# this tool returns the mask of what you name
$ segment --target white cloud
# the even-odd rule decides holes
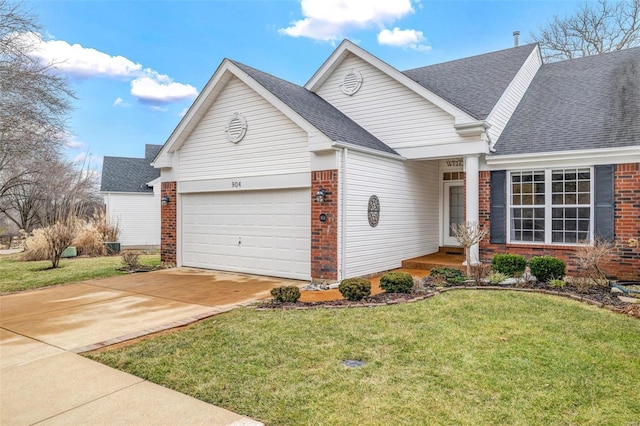
[[[123,107],[123,108],[132,106],[131,105],[125,101],[120,97],[119,97],[117,98],[116,98],[113,104],[113,106]]]
[[[69,140],[63,145],[67,148],[72,149],[82,149],[86,147],[87,146],[83,143],[79,141],[75,140]]]
[[[184,109],[177,114],[177,116],[181,118],[185,116],[189,109],[189,107],[185,107]]]
[[[380,25],[392,22],[414,12],[411,0],[301,0],[303,19],[293,22],[291,26],[278,30],[282,34],[297,37],[305,37],[325,41],[334,41],[344,38],[343,34],[350,29],[360,29],[375,25]]]
[[[422,31],[419,31],[411,29],[402,30],[396,27],[391,30],[385,29],[380,32],[377,37],[378,41],[381,45],[385,45],[405,47],[421,51],[430,51],[432,47],[426,44],[427,40],[424,36]]]
[[[79,44],[70,44],[65,41],[57,40],[42,41],[42,39],[37,48],[32,55],[40,58],[46,62],[56,64],[56,67],[70,74],[82,77],[90,77],[99,75],[103,75],[111,77],[127,77],[139,73],[143,68],[141,64],[132,62],[132,61],[122,56],[111,56],[92,48],[86,48]]]
[[[132,95],[139,99],[143,100],[147,102],[167,103],[179,101],[185,99],[195,98],[199,92],[191,85],[173,82],[167,76],[160,76],[155,78],[151,77],[142,77],[134,79],[131,83],[131,91]]]
[[[39,34],[30,33],[23,35],[34,48],[30,54],[48,64],[53,64],[68,75],[82,78],[97,77],[119,78],[131,80],[131,94],[143,103],[167,103],[196,98],[197,91],[192,85],[175,82],[168,76],[149,68],[145,68],[140,64],[122,56],[112,56],[103,52],[77,44],[73,44],[60,40],[43,40]],[[114,106],[130,106],[119,97],[114,103]]]

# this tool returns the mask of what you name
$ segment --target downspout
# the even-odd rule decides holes
[[[340,177],[342,183],[341,204],[341,273],[339,278],[342,280],[346,278],[346,221],[347,216],[346,211],[347,201],[347,161],[348,149],[344,146],[342,149],[342,165],[341,163],[342,173]]]

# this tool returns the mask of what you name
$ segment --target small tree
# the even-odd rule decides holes
[[[590,279],[597,285],[601,285],[606,282],[607,276],[602,270],[602,265],[611,259],[614,247],[613,243],[596,237],[590,245],[586,242],[577,249],[575,253],[576,258],[576,262],[582,274]]]
[[[471,268],[472,264],[471,255],[471,247],[479,243],[487,235],[487,231],[480,228],[476,222],[465,222],[467,223],[456,224],[452,224],[451,227],[453,235],[457,242],[465,248],[465,258],[467,269],[467,276],[471,276],[472,272]]]
[[[75,215],[69,215],[65,217],[62,217],[54,223],[42,229],[42,234],[46,241],[47,245],[47,254],[49,259],[52,263],[52,268],[57,268],[62,254],[66,248],[70,246],[80,231],[82,223]]]

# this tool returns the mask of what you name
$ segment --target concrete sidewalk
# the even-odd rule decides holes
[[[281,285],[301,283],[269,278],[179,268],[171,270],[91,281],[19,293],[0,297],[0,425],[50,424],[161,425],[170,424],[257,425],[261,423],[84,358],[77,353],[182,325],[246,304],[266,296],[271,288]]]

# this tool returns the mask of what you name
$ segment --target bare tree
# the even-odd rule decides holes
[[[640,0],[623,0],[617,1],[599,0],[595,2],[585,2],[574,15],[562,18],[556,16],[536,33],[531,34],[532,41],[539,43],[545,60],[549,62],[571,59],[619,50],[640,45]]]
[[[465,248],[465,258],[467,269],[467,276],[472,276],[472,268],[473,260],[471,257],[471,247],[479,243],[488,234],[487,230],[480,228],[476,222],[468,222],[464,223],[456,224],[451,225],[453,235],[457,242]]]
[[[0,0],[0,106],[0,186],[0,206],[8,191],[17,186],[33,181],[35,172],[44,172],[43,166],[47,164],[46,159],[60,155],[59,149],[66,136],[65,127],[73,95],[65,78],[56,72],[55,64],[44,64],[31,54],[40,40],[38,33],[40,29],[33,16],[26,12],[20,4],[13,4],[5,0]],[[31,168],[24,167],[30,163]]]

